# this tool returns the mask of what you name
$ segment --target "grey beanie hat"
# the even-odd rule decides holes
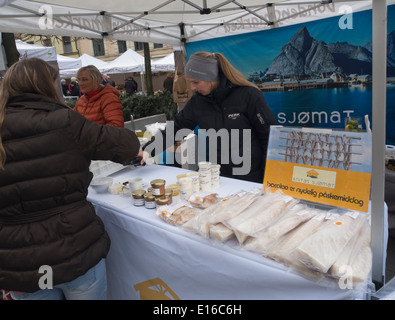
[[[219,80],[219,63],[217,59],[206,58],[194,55],[192,55],[189,60],[184,69],[186,77],[198,80],[211,82]]]

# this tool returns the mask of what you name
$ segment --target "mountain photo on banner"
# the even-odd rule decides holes
[[[275,114],[279,124],[286,126],[299,126],[344,129],[348,117],[359,121],[364,131],[366,129],[364,119],[366,114],[372,122],[372,10],[352,13],[352,24],[342,29],[339,25],[340,16],[324,19],[302,24],[298,24],[239,35],[187,43],[187,57],[198,51],[220,52],[251,81],[257,84],[264,94],[269,105]],[[388,7],[387,46],[387,121],[386,144],[395,144],[395,4]]]

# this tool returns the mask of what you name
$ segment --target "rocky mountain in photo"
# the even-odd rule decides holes
[[[302,26],[296,33],[287,44],[282,47],[281,51],[273,61],[268,69],[268,74],[275,74],[285,76],[318,76],[322,73],[330,73],[335,72],[349,74],[372,74],[372,53],[365,47],[352,45],[346,42],[326,43],[315,39],[311,37],[306,27]]]

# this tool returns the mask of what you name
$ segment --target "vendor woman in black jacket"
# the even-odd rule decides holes
[[[263,179],[270,126],[276,124],[275,116],[267,104],[264,95],[254,84],[250,82],[236,69],[230,63],[221,53],[197,52],[191,56],[185,67],[185,75],[195,93],[180,112],[175,116],[174,127],[175,134],[180,129],[186,128],[194,130],[197,126],[209,133],[209,129],[213,129],[218,133],[224,128],[228,134],[229,147],[227,147],[222,138],[216,139],[216,162],[221,164],[221,175],[255,182],[262,183]],[[213,149],[208,145],[209,160],[213,159]],[[214,143],[209,134],[209,144]],[[223,137],[219,133],[218,137]]]

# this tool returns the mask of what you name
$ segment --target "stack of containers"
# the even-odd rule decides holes
[[[200,189],[203,191],[211,191],[211,163],[209,162],[199,162],[198,167],[199,165],[199,177]]]
[[[220,165],[218,164],[212,164],[211,167],[211,185],[213,189],[219,187],[219,183],[220,169]]]
[[[186,200],[188,200],[190,196],[193,192],[193,181],[191,177],[190,177],[184,176],[186,177],[181,177],[178,179],[179,189],[180,198]]]
[[[199,173],[194,171],[192,172],[188,172],[187,171],[186,176],[192,179],[193,188],[193,192],[199,192],[200,190]]]

